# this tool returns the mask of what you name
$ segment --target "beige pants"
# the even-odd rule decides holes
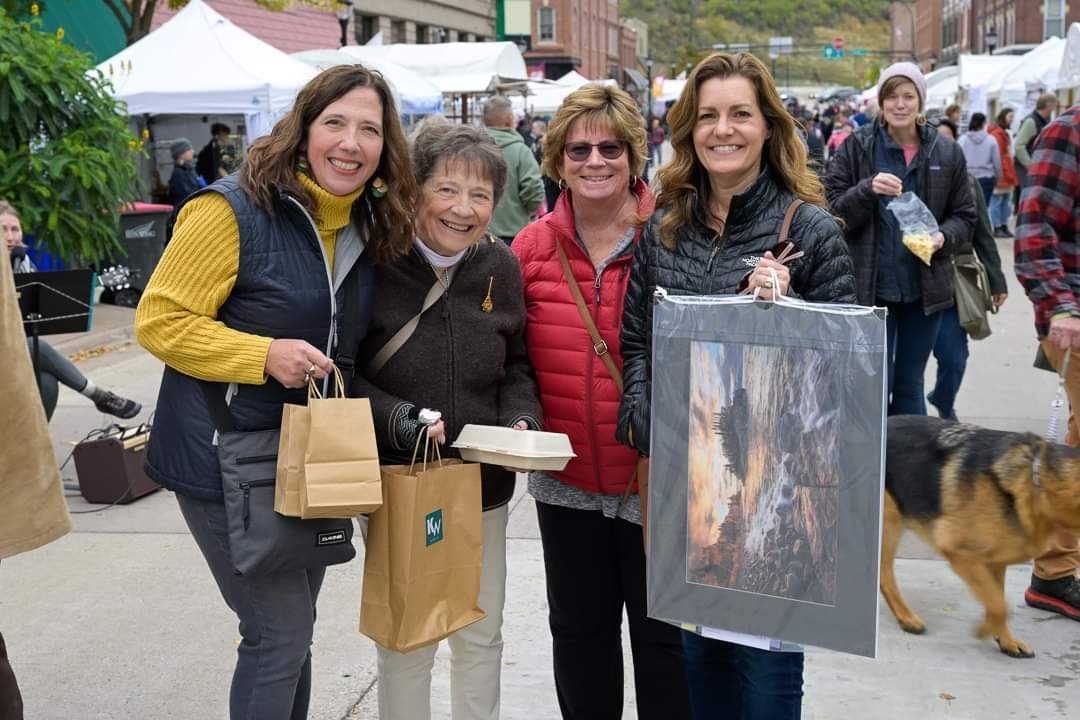
[[[1059,531],[1050,549],[1044,554],[1035,560],[1034,573],[1037,577],[1047,580],[1053,580],[1074,575],[1080,565],[1080,540],[1075,533],[1065,531]],[[1065,444],[1071,447],[1080,447],[1080,427],[1075,413],[1080,406],[1080,349],[1076,356],[1071,356],[1065,380],[1065,388],[1070,407]],[[1041,345],[1052,366],[1059,370],[1064,359],[1064,352],[1048,339],[1044,339]]]
[[[500,709],[500,681],[503,643],[501,633],[505,595],[506,569],[506,534],[509,504],[483,513],[483,559],[478,604],[486,614],[486,618],[462,629],[447,638],[451,653],[451,703],[453,720],[498,720]],[[377,645],[377,689],[380,720],[429,720],[431,716],[430,701],[431,675],[438,644],[400,654]],[[366,523],[361,523],[361,529],[366,537]]]

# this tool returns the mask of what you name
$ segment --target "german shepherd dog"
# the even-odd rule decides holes
[[[922,416],[897,416],[888,418],[884,514],[880,590],[903,631],[922,634],[926,624],[905,604],[894,575],[894,556],[905,528],[912,529],[950,563],[985,608],[985,619],[976,632],[978,637],[993,637],[1002,652],[1018,659],[1035,656],[1029,645],[1013,636],[1007,624],[1008,609],[1004,593],[1006,566],[1030,560],[1046,551],[1057,529],[1080,529],[1080,450],[1049,442],[1031,433],[1004,432]],[[1038,460],[1038,477],[1032,473]]]

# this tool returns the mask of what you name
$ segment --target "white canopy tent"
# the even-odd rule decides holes
[[[528,77],[524,60],[516,44],[509,42],[461,42],[436,44],[396,44],[376,46],[346,46],[341,50],[358,58],[361,62],[385,60],[420,74],[445,94],[463,94],[492,92],[502,85],[526,82]]]
[[[206,115],[241,114],[245,116],[249,140],[269,132],[277,118],[290,108],[299,89],[317,74],[315,69],[292,58],[237,27],[200,0],[193,1],[157,30],[96,67],[112,81],[116,99],[127,102],[129,115],[156,114],[195,114]]]
[[[956,102],[959,86],[959,66],[951,65],[934,71],[926,75],[927,90],[926,109],[936,109],[941,110]]]
[[[552,82],[543,82],[529,81],[528,86],[528,95],[524,100],[524,105],[529,115],[552,114],[557,111],[566,97],[575,90],[583,86],[594,82],[604,85],[617,86],[617,82],[611,78],[600,81],[591,81],[575,71],[571,71],[562,77]]]
[[[1080,88],[1080,23],[1073,23],[1068,30],[1065,42],[1065,46],[1061,64],[1058,75],[1058,88]]]
[[[338,65],[347,65],[361,62],[372,69],[379,71],[389,83],[400,111],[404,115],[416,115],[442,113],[443,99],[441,91],[433,84],[418,73],[384,59],[370,58],[362,61],[354,55],[337,49],[321,49],[292,53],[292,57],[314,67],[319,71]]]
[[[959,86],[963,99],[962,103],[968,113],[980,112],[988,114],[988,90],[996,78],[1009,72],[1022,61],[1024,56],[1007,55],[963,54],[958,57],[959,75]]]
[[[1038,94],[1057,87],[1059,72],[1061,68],[1066,42],[1064,38],[1052,37],[1022,56],[1019,61],[1012,69],[995,77],[988,86],[988,94],[990,98],[996,98],[1000,107],[1008,106],[1018,111],[1024,109],[1029,103],[1033,104],[1032,98]]]

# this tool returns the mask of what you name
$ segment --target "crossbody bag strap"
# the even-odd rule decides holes
[[[568,259],[560,241],[556,240],[556,246],[563,272],[568,284],[581,318],[591,338],[594,351],[604,364],[620,393],[623,393],[623,379],[610,354],[606,343],[602,338],[588,310],[583,296],[570,267]]]
[[[395,353],[396,354],[409,339],[415,331],[423,314],[439,300],[445,290],[441,282],[437,279],[429,290],[424,299],[421,310],[401,327],[374,356],[367,367],[368,377],[373,379]]]
[[[787,241],[794,216],[799,207],[804,204],[803,200],[796,198],[788,207],[783,219],[778,239],[778,244],[782,243]]]

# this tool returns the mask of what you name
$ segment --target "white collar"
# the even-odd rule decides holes
[[[469,248],[467,248],[452,256],[443,256],[432,249],[422,241],[419,237],[415,237],[414,242],[417,247],[432,266],[436,268],[445,269],[455,266],[464,256]]]

